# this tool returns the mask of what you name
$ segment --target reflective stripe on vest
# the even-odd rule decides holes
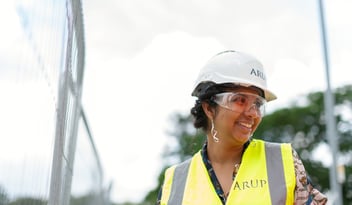
[[[275,159],[273,160],[267,160],[267,170],[269,190],[270,190],[271,202],[273,204],[286,204],[286,201],[280,201],[281,199],[282,192],[279,192],[276,187],[278,187],[282,184],[286,184],[285,176],[284,172],[284,168],[281,151],[281,146],[277,146],[280,144],[266,143],[265,142],[266,147],[265,148],[266,158]],[[285,193],[284,198],[286,198],[287,193],[283,191],[284,195]],[[290,154],[292,155],[292,151]]]
[[[177,205],[182,203],[178,200],[182,200],[183,198],[184,190],[186,183],[187,176],[191,161],[191,159],[188,159],[188,160],[182,163],[175,168],[174,174],[173,178],[178,180],[173,180],[172,186],[171,187],[171,191],[169,199],[169,205]]]
[[[251,205],[255,199],[257,204],[293,204],[294,197],[295,177],[291,146],[287,144],[270,143],[259,140],[251,140],[252,150],[247,149],[243,157],[241,167],[232,186],[230,194],[226,204],[232,204],[239,201],[241,204],[251,203]],[[207,204],[222,204],[211,183],[210,178],[202,161],[200,151],[193,158],[169,169],[165,178],[163,193],[161,204],[166,205],[197,204],[204,203],[205,200]],[[248,159],[257,155],[263,160],[257,164],[264,163],[262,168],[266,167],[263,173],[267,173],[265,178],[257,178],[249,181],[241,182],[240,179],[244,180],[247,173],[241,174],[241,168],[243,172],[251,170],[253,162]],[[253,189],[260,187],[266,187],[259,195],[251,196],[251,194],[258,194],[258,192],[250,192],[251,185]],[[200,194],[202,197],[192,196],[196,192],[204,192]],[[202,185],[194,185],[191,183],[199,183],[201,180]],[[252,173],[261,173],[254,169]],[[249,162],[246,165],[246,155]],[[262,150],[261,148],[254,146],[263,146]],[[193,180],[187,180],[189,176]],[[257,152],[263,152],[258,154]]]

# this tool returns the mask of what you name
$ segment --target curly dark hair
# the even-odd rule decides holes
[[[202,128],[204,132],[205,131],[208,129],[208,120],[206,115],[202,107],[202,102],[206,102],[210,104],[210,106],[214,106],[215,108],[216,104],[214,102],[209,99],[207,99],[202,101],[198,99],[198,101],[197,99],[193,108],[191,108],[190,113],[193,115],[194,119],[193,124],[195,128]]]
[[[193,108],[191,108],[190,113],[193,115],[194,119],[193,124],[195,128],[202,128],[205,132],[208,128],[208,120],[206,115],[202,107],[202,103],[205,102],[209,104],[210,106],[215,108],[218,105],[214,102],[213,98],[216,94],[228,91],[231,88],[238,87],[233,84],[225,83],[227,84],[214,84],[208,87],[206,91],[200,96],[198,98],[195,102],[195,104]]]

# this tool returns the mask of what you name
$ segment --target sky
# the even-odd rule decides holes
[[[290,101],[303,94],[313,91],[326,90],[326,74],[323,60],[322,43],[318,1],[294,0],[270,0],[266,1],[252,0],[219,1],[211,0],[174,1],[156,0],[151,1],[109,0],[99,1],[83,0],[83,13],[85,21],[86,65],[83,96],[83,105],[88,115],[108,179],[113,180],[112,199],[119,202],[126,201],[141,201],[146,193],[155,187],[162,164],[160,155],[167,144],[172,142],[166,131],[172,129],[170,114],[177,112],[187,114],[194,103],[194,98],[190,96],[199,70],[210,57],[223,50],[230,49],[246,52],[256,56],[263,64],[267,73],[269,87],[277,94],[278,99],[266,105],[268,111],[289,105]],[[351,83],[351,78],[346,74],[351,72],[352,37],[352,2],[347,0],[324,0],[330,64],[330,80],[332,88]]]
[[[164,0],[152,0],[148,1],[136,0],[82,0],[85,36],[85,68],[82,101],[103,166],[107,186],[112,181],[111,199],[116,202],[139,202],[157,183],[157,178],[163,165],[161,155],[166,146],[172,144],[169,131],[174,129],[170,117],[175,113],[188,114],[195,101],[191,94],[198,72],[208,59],[220,51],[231,49],[248,53],[258,58],[264,66],[270,89],[277,95],[278,99],[268,104],[266,108],[269,112],[280,107],[289,106],[291,101],[309,92],[326,90],[326,79],[323,58],[318,1],[308,0],[221,0],[180,0],[176,1]],[[350,75],[352,66],[350,59],[352,55],[352,2],[348,0],[324,0],[330,64],[331,84],[333,88],[352,83]],[[0,40],[0,64],[4,65],[11,60],[11,52],[19,52],[24,49],[22,42],[13,43],[20,25],[8,23],[8,19],[19,17],[4,4],[1,11],[0,23],[8,32],[2,32]],[[36,96],[25,96],[15,102],[25,101],[37,106],[26,115],[27,110],[13,110],[26,117],[19,118],[23,122],[31,120],[37,110],[53,110],[43,105],[36,105]],[[13,118],[0,118],[15,122],[19,119],[9,111],[8,107],[15,107],[10,100],[0,108],[2,114],[11,113]],[[5,86],[0,86],[0,93],[27,92],[21,84],[16,90],[8,91]],[[15,131],[21,136],[25,135],[22,130],[8,127],[8,133]],[[29,128],[47,134],[39,127],[45,123],[43,118],[38,124],[38,128]],[[1,70],[1,75],[11,72]],[[45,89],[49,97],[52,91]],[[29,139],[22,144],[31,143]],[[5,78],[0,78],[2,84]],[[48,112],[50,116],[56,114]],[[41,143],[53,143],[45,141]]]

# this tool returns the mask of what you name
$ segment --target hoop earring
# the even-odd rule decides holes
[[[212,125],[211,130],[212,137],[214,141],[214,142],[218,143],[219,142],[219,138],[217,136],[217,130],[215,130],[215,126],[213,120],[211,120],[211,124],[212,122],[211,127]]]

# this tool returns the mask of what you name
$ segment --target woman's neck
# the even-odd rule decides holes
[[[230,146],[225,144],[220,141],[221,142],[216,142],[208,141],[207,151],[209,160],[213,163],[221,164],[225,164],[229,163],[234,164],[239,164],[241,161],[244,146],[242,145],[234,146]]]

